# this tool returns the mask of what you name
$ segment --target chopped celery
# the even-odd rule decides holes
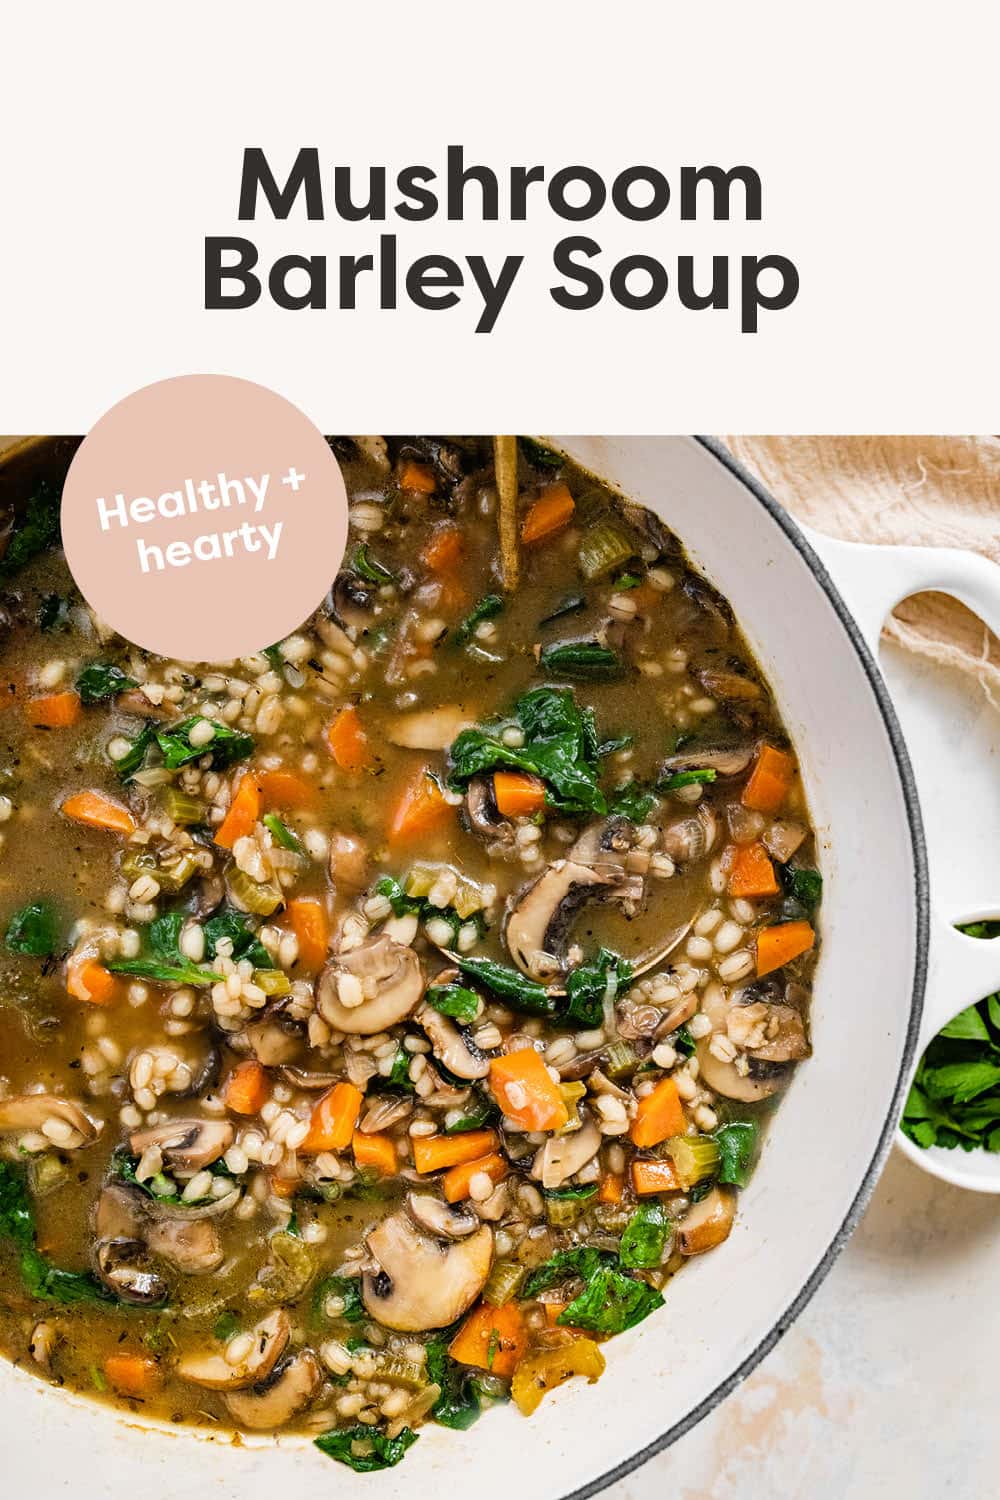
[[[600,520],[593,525],[584,533],[579,546],[578,557],[579,567],[583,577],[589,581],[605,575],[627,562],[636,552],[636,541],[612,520]]]
[[[494,1307],[501,1307],[516,1296],[527,1274],[527,1268],[515,1262],[501,1259],[494,1262],[482,1294],[484,1300]]]
[[[204,822],[206,817],[206,808],[203,802],[171,784],[164,789],[164,807],[168,815],[176,825],[196,825]]]
[[[629,1043],[620,1039],[615,1041],[608,1047],[606,1055],[605,1071],[610,1078],[618,1078],[633,1073],[637,1068],[639,1059],[635,1051]]]
[[[441,871],[441,867],[418,864],[413,866],[403,882],[403,887],[406,894],[412,897],[422,899],[426,898],[433,887]]]
[[[269,996],[282,996],[288,994],[291,989],[291,983],[287,975],[281,969],[255,969],[253,982]]]
[[[675,1136],[666,1141],[665,1150],[673,1165],[683,1191],[687,1191],[697,1184],[717,1174],[721,1155],[718,1143],[714,1138],[707,1136]]]
[[[226,878],[230,895],[239,907],[256,915],[266,916],[274,912],[284,902],[280,887],[273,881],[260,882],[255,880],[244,871],[234,867],[229,870]]]

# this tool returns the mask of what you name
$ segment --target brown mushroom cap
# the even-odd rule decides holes
[[[176,1366],[177,1372],[182,1378],[210,1389],[225,1391],[239,1390],[263,1382],[274,1368],[286,1348],[290,1334],[290,1325],[287,1313],[279,1307],[253,1329],[252,1345],[245,1358],[234,1365],[227,1360],[224,1353],[210,1353],[189,1355],[181,1359]]]
[[[362,1297],[369,1314],[384,1326],[408,1333],[447,1326],[463,1315],[481,1291],[489,1272],[493,1251],[493,1232],[485,1223],[470,1236],[454,1242],[444,1242],[419,1231],[404,1210],[388,1216],[367,1237],[368,1246],[380,1269],[364,1272]]]
[[[513,961],[523,973],[541,982],[550,979],[563,969],[562,949],[569,924],[577,909],[586,901],[597,895],[604,895],[616,883],[613,874],[567,859],[559,859],[549,865],[543,874],[522,891],[506,917],[504,940]]]
[[[408,1017],[421,998],[424,990],[424,979],[420,961],[413,949],[383,935],[371,939],[328,963],[321,973],[317,987],[318,1007],[323,1017],[334,1029],[356,1035],[372,1035],[387,1029]],[[372,996],[356,1006],[345,1005],[339,997],[342,975],[357,980],[366,992],[373,991]]]
[[[248,1388],[226,1393],[224,1399],[229,1412],[240,1425],[255,1430],[273,1430],[284,1426],[309,1404],[322,1383],[322,1373],[315,1355],[309,1350],[304,1350],[276,1367],[263,1381]]]
[[[150,1146],[159,1146],[165,1164],[186,1169],[198,1170],[219,1159],[234,1141],[234,1128],[230,1122],[192,1118],[173,1120],[165,1124],[133,1133],[130,1138],[130,1146],[133,1153],[140,1156]]]
[[[701,1253],[715,1247],[730,1235],[735,1216],[736,1196],[732,1188],[716,1186],[677,1222],[677,1245],[680,1253],[686,1256]]]
[[[97,1137],[98,1130],[79,1105],[67,1098],[45,1093],[31,1093],[0,1099],[0,1134],[24,1131],[42,1131],[49,1121],[59,1121],[73,1133],[64,1140],[54,1140],[53,1144],[63,1149],[75,1149],[92,1143]]]

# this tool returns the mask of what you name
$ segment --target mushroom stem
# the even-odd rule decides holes
[[[502,584],[506,592],[514,592],[518,586],[520,566],[517,527],[518,480],[517,475],[517,436],[494,436],[494,462],[498,501],[498,523],[501,559]]]

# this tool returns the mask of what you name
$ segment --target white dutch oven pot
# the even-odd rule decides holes
[[[691,1264],[669,1285],[665,1309],[607,1347],[608,1369],[598,1385],[574,1381],[548,1397],[530,1422],[510,1408],[494,1410],[466,1435],[428,1426],[398,1469],[357,1477],[299,1439],[226,1441],[143,1426],[43,1385],[26,1371],[1,1366],[5,1493],[70,1494],[74,1500],[127,1496],[272,1500],[275,1495],[325,1493],[379,1498],[475,1491],[478,1500],[543,1500],[592,1494],[683,1434],[734,1387],[770,1349],[820,1284],[861,1213],[895,1133],[898,1115],[919,1050],[951,1014],[1000,985],[1000,945],[961,937],[952,922],[990,912],[986,891],[979,911],[935,911],[918,804],[905,746],[874,656],[881,622],[899,598],[930,587],[956,594],[995,627],[1000,627],[1000,570],[974,556],[951,551],[854,547],[805,533],[714,444],[690,439],[554,438],[554,444],[660,516],[681,538],[695,563],[731,602],[795,741],[818,836],[825,886],[821,915],[822,946],[812,1015],[814,1056],[799,1069],[769,1132],[760,1166],[742,1197],[737,1224],[725,1248]],[[924,1167],[965,1185],[1000,1191],[1000,1160],[918,1152],[902,1139],[901,1147]],[[966,806],[975,807],[975,788],[964,787]]]

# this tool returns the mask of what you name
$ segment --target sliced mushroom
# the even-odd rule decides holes
[[[139,1306],[155,1306],[167,1301],[168,1288],[164,1280],[145,1265],[146,1247],[142,1241],[131,1239],[113,1239],[99,1244],[96,1249],[95,1268],[97,1276],[120,1301]]]
[[[687,936],[700,914],[700,909],[696,909],[687,919],[668,930],[666,934],[648,949],[630,958],[633,979],[637,978],[663,963]],[[678,1020],[674,1025],[682,1024]]]
[[[284,1426],[308,1405],[320,1387],[323,1377],[319,1363],[312,1351],[303,1350],[274,1369],[269,1377],[250,1388],[226,1394],[223,1398],[231,1415],[241,1426],[254,1430],[274,1430]]]
[[[808,1054],[809,1047],[801,1014],[791,1006],[759,998],[771,992],[751,985],[729,996],[721,985],[711,983],[703,993],[701,1009],[712,1024],[713,1031],[697,1042],[700,1080],[712,1091],[745,1103],[756,1102],[772,1095],[790,1080],[792,1063]],[[719,1058],[711,1048],[712,1036],[722,1034],[737,1050],[737,1057],[730,1061]]]
[[[542,1182],[543,1189],[553,1189],[562,1186],[596,1155],[602,1143],[602,1135],[590,1115],[586,1113],[582,1127],[565,1135],[551,1135],[537,1153],[531,1175]]]
[[[489,1071],[489,1060],[460,1029],[453,1021],[430,1005],[424,1003],[414,1018],[423,1029],[431,1043],[434,1054],[448,1071],[458,1077],[467,1080],[477,1080],[486,1077]]]
[[[217,1269],[223,1261],[224,1253],[219,1231],[210,1219],[191,1220],[167,1216],[160,1217],[154,1214],[144,1227],[145,1241],[150,1251],[165,1260],[179,1271],[186,1274],[209,1273]]]
[[[756,745],[752,740],[742,742],[721,743],[700,745],[696,742],[689,742],[683,750],[671,756],[662,765],[662,775],[668,775],[695,769],[710,769],[715,771],[717,776],[725,778],[740,775],[747,768],[755,753]]]
[[[384,732],[391,743],[400,747],[419,750],[438,751],[447,749],[462,730],[474,723],[476,719],[454,704],[447,704],[431,709],[421,710],[399,715],[389,720]]]
[[[330,595],[330,604],[334,618],[342,628],[363,630],[370,624],[378,603],[378,589],[376,585],[347,570],[343,570],[337,574]]]
[[[491,843],[507,847],[513,844],[515,837],[514,823],[500,814],[495,803],[492,775],[477,775],[469,781],[464,804],[465,818],[470,830]]]
[[[0,1134],[24,1131],[41,1131],[60,1149],[75,1149],[92,1143],[97,1138],[98,1130],[76,1102],[57,1095],[42,1093],[32,1093],[0,1099]],[[50,1122],[59,1122],[47,1132],[45,1128]]]
[[[352,1034],[372,1035],[387,1029],[405,1019],[416,1007],[424,991],[424,977],[419,959],[413,949],[380,935],[329,962],[320,975],[317,991],[319,1009],[324,1019],[336,1030]],[[359,993],[363,996],[359,1004],[348,1003]]]
[[[694,813],[671,822],[662,830],[661,839],[662,850],[680,865],[703,859],[714,846],[718,832],[718,823],[715,815],[709,807],[702,802]]]
[[[430,1193],[424,1192],[410,1192],[406,1200],[406,1208],[417,1226],[431,1234],[446,1239],[462,1239],[479,1229],[479,1218],[470,1210],[451,1205]]]
[[[762,834],[762,842],[773,859],[783,864],[791,860],[807,836],[807,829],[800,824],[789,820],[775,819]]]
[[[505,943],[514,962],[529,977],[543,982],[562,971],[565,962],[561,952],[570,922],[583,902],[607,893],[616,883],[613,875],[568,859],[560,859],[549,865],[543,874],[522,892],[507,917],[504,934]]]
[[[177,1372],[182,1378],[209,1389],[224,1391],[241,1389],[259,1384],[267,1378],[284,1352],[290,1336],[290,1325],[287,1313],[280,1307],[259,1323],[253,1331],[252,1345],[246,1356],[235,1364],[231,1364],[223,1353],[187,1355],[177,1363]]]
[[[374,1096],[359,1123],[359,1129],[362,1134],[378,1133],[388,1129],[409,1117],[413,1109],[413,1097],[400,1094],[387,1094],[379,1096]]]
[[[335,887],[340,891],[359,891],[367,885],[368,851],[363,841],[352,835],[336,832],[331,837],[329,863],[330,875]]]
[[[28,1354],[40,1368],[47,1373],[51,1373],[51,1362],[53,1353],[63,1334],[58,1324],[52,1321],[42,1320],[35,1324],[32,1330],[28,1347]]]
[[[397,1331],[416,1332],[447,1326],[463,1315],[481,1291],[489,1272],[493,1251],[493,1231],[485,1224],[469,1237],[449,1244],[418,1231],[405,1211],[394,1213],[385,1219],[368,1235],[367,1244],[380,1269],[364,1272],[362,1297],[369,1314],[378,1322]]]
[[[716,1186],[700,1201],[691,1207],[677,1223],[677,1246],[681,1254],[688,1256],[706,1251],[721,1243],[729,1236],[735,1217],[735,1193],[729,1188]]]
[[[618,880],[622,877],[625,857],[634,844],[634,826],[622,816],[613,816],[589,825],[570,847],[568,857],[575,862],[610,873]]]
[[[258,1019],[245,1027],[239,1039],[245,1041],[256,1060],[266,1067],[274,1067],[291,1063],[299,1059],[304,1049],[306,1039],[304,1025],[291,1014],[286,1001],[281,1001]]]
[[[209,916],[219,908],[225,898],[225,883],[221,873],[214,871],[203,876],[198,882],[195,888],[194,916],[201,918]]]
[[[157,1127],[135,1132],[130,1136],[130,1146],[133,1154],[140,1155],[151,1146],[159,1146],[165,1165],[185,1169],[198,1170],[219,1159],[234,1141],[234,1128],[230,1122],[221,1120],[179,1119]]]
[[[340,1080],[338,1074],[314,1072],[293,1066],[286,1066],[281,1069],[283,1077],[297,1088],[310,1091],[320,1091],[327,1090]]]
[[[728,702],[746,703],[755,702],[763,697],[763,690],[758,682],[734,667],[718,666],[695,667],[694,674],[706,693],[711,697]]]

